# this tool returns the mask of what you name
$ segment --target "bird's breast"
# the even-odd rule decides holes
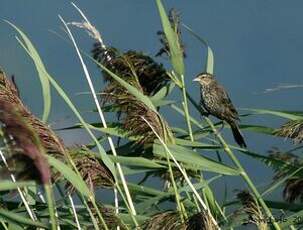
[[[215,103],[213,94],[212,93],[210,88],[208,87],[201,87],[201,100],[202,104],[205,108],[206,109],[210,111],[212,111],[212,108],[214,104]]]

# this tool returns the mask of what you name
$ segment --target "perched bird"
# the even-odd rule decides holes
[[[230,125],[235,141],[242,147],[246,147],[246,144],[238,126],[239,117],[237,112],[230,99],[225,89],[220,85],[212,74],[206,73],[200,73],[193,81],[199,82],[201,89],[201,106],[206,110],[207,114],[210,114],[226,122]]]

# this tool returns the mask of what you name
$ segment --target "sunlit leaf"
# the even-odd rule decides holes
[[[239,171],[233,168],[217,162],[208,158],[204,157],[193,151],[187,148],[175,145],[168,145],[168,147],[175,158],[179,161],[185,163],[191,167],[196,170],[208,171],[226,175],[240,175]],[[162,146],[158,144],[154,144],[153,146],[153,150],[154,154],[165,158],[166,154],[165,150]]]
[[[18,188],[29,187],[35,186],[37,184],[33,181],[23,182],[13,182],[9,180],[2,180],[4,181],[0,181],[0,191],[13,190]]]
[[[184,24],[182,25],[196,38],[207,48],[207,53],[206,62],[205,71],[208,73],[213,74],[214,72],[214,56],[213,52],[211,48],[208,44],[208,42],[197,34],[189,27]]]
[[[275,110],[261,109],[245,108],[241,108],[241,110],[251,111],[256,113],[257,114],[266,114],[275,116],[285,118],[292,120],[298,120],[303,119],[303,116],[297,115],[294,113],[290,111],[283,111]]]
[[[114,177],[116,177],[116,173],[114,165],[111,161],[107,155],[105,151],[89,128],[79,112],[68,96],[55,80],[49,75],[47,75],[49,81],[70,108],[79,120],[92,139],[93,139],[99,151],[101,158],[102,159],[104,163],[111,172]],[[25,44],[20,41],[19,42],[20,44],[31,58],[34,59],[35,57],[30,53]],[[38,68],[40,68],[39,65]]]
[[[121,163],[122,165],[135,166],[142,168],[165,168],[165,167],[157,163],[152,160],[146,159],[148,158],[138,157],[134,157],[116,156],[110,156],[111,159],[115,162]]]
[[[32,59],[36,67],[38,73],[42,88],[44,107],[42,119],[44,122],[47,121],[50,112],[51,106],[51,97],[50,84],[48,78],[48,73],[37,51],[34,46],[30,41],[28,38],[20,29],[10,22],[5,20],[9,25],[10,25],[18,32],[22,39],[28,51],[31,55],[33,57]]]
[[[64,178],[68,180],[80,193],[89,198],[93,198],[91,192],[84,181],[81,176],[76,173],[69,167],[60,161],[53,157],[48,155],[47,157],[48,159],[49,164],[53,167],[64,176]]]
[[[182,50],[178,36],[171,26],[170,22],[166,13],[163,5],[161,1],[162,0],[156,0],[162,24],[163,30],[168,42],[170,54],[171,62],[173,66],[174,70],[178,75],[179,76],[184,75],[183,50],[182,52]]]
[[[32,220],[17,214],[11,211],[10,211],[0,208],[0,219],[7,221],[11,223],[22,224],[27,226],[31,226],[43,228],[49,229],[49,226],[45,224],[38,221],[34,221]]]

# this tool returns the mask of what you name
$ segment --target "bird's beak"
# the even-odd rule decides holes
[[[194,81],[199,81],[199,77],[198,77],[194,79],[192,80]]]

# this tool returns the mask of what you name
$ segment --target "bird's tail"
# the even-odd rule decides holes
[[[246,148],[247,146],[244,140],[244,138],[240,131],[240,130],[236,122],[231,122],[228,124],[230,124],[233,135],[235,140],[240,147],[244,147]]]

